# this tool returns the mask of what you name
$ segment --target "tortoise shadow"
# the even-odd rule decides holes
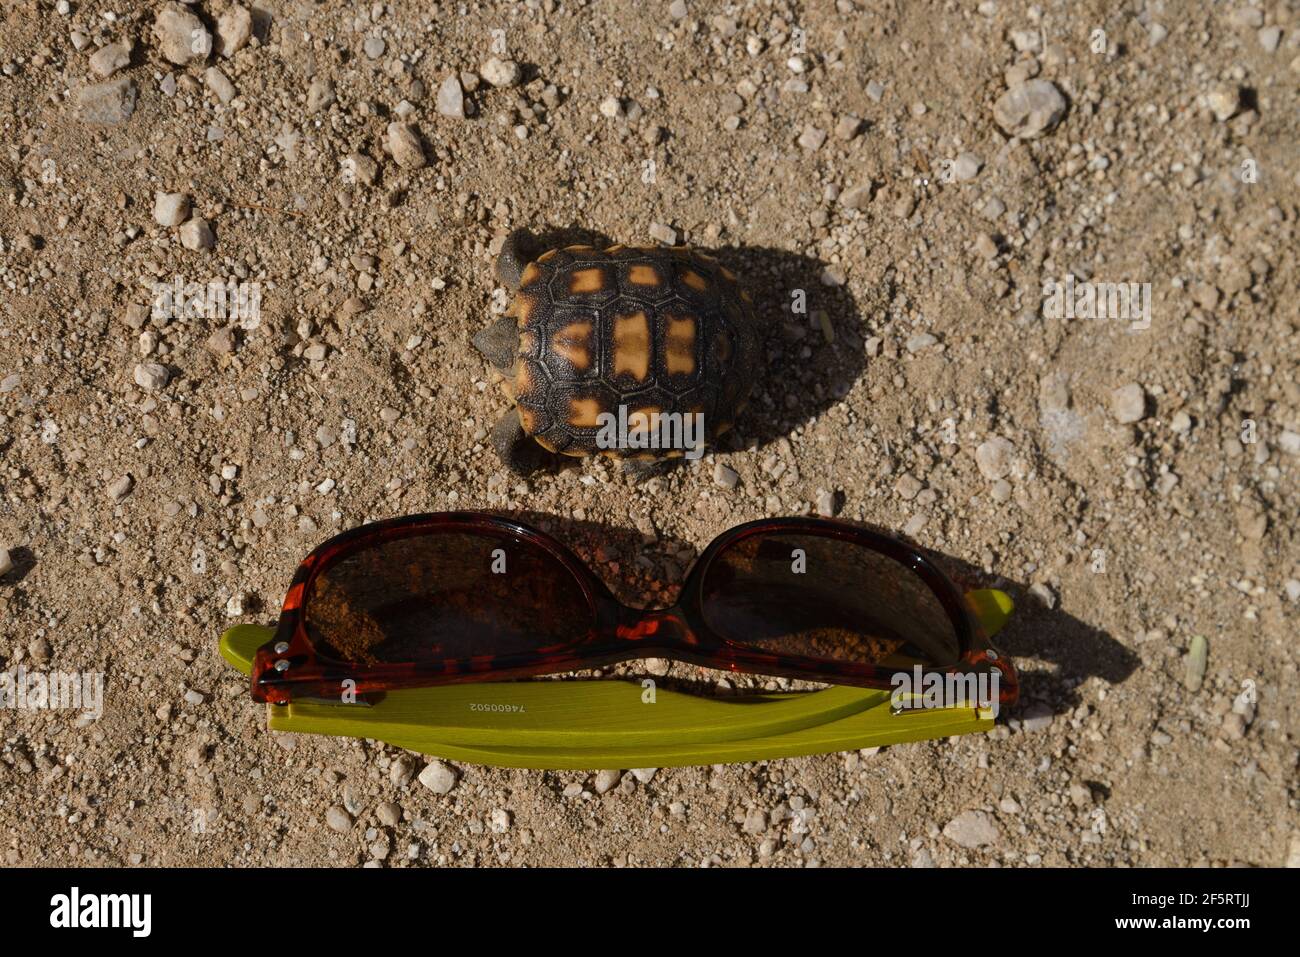
[[[1116,686],[1129,678],[1140,663],[1138,657],[1109,634],[1059,609],[1045,607],[1029,590],[1029,585],[995,574],[989,574],[959,558],[910,542],[927,556],[964,591],[996,587],[1011,596],[1016,609],[993,643],[1015,660],[1020,679],[1020,700],[1009,716],[1016,718],[1035,705],[1046,706],[1055,714],[1066,714],[1083,702],[1077,687],[1090,676]],[[701,549],[675,537],[647,535],[636,529],[530,511],[489,510],[540,529],[572,549],[607,584],[621,602],[634,607],[671,606]],[[701,668],[674,662],[671,677],[654,677],[657,685],[696,694],[718,695],[718,680],[724,677],[743,691],[761,691],[764,679]],[[601,669],[599,673],[626,677],[643,677],[647,672],[637,660]],[[864,522],[844,522],[886,536],[904,540],[896,531]],[[781,682],[791,689],[818,687],[809,682]]]
[[[756,450],[780,440],[846,397],[866,368],[865,325],[857,302],[846,284],[830,285],[823,281],[829,265],[813,257],[772,247],[734,245],[699,248],[736,274],[752,296],[764,356],[760,376],[751,393],[748,405],[731,431],[722,436],[716,448],[721,451]],[[571,245],[612,246],[617,241],[598,231],[578,226],[550,226],[532,231],[539,249]],[[572,464],[573,459],[563,459],[552,467]],[[619,241],[638,242],[637,237],[627,237]]]

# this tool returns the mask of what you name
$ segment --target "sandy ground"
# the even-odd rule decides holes
[[[1297,107],[1300,18],[1293,3],[761,2],[267,3],[246,18],[228,4],[5,0],[0,19],[0,540],[0,669],[105,673],[103,717],[25,708],[0,711],[0,827],[6,864],[207,865],[1276,865],[1300,862],[1297,780],[1297,473],[1300,468]],[[580,552],[628,602],[665,602],[697,552],[726,527],[754,518],[827,512],[903,533],[1018,601],[1003,642],[1025,677],[1022,705],[992,733],[878,751],[651,773],[548,773],[450,765],[441,795],[414,778],[428,760],[373,742],[270,734],[242,679],[218,657],[216,636],[233,621],[272,622],[297,561],[333,532],[385,516],[471,506],[531,514]],[[490,267],[504,232],[515,227],[617,242],[678,241],[712,249],[747,278],[770,339],[765,375],[731,445],[665,477],[635,486],[604,460],[521,481],[503,470],[485,436],[506,405],[468,337],[505,304]],[[1074,319],[1051,313],[1044,287],[1079,282],[1149,284],[1149,314]],[[156,283],[256,283],[257,315],[152,315]],[[718,679],[676,664],[671,677]]]

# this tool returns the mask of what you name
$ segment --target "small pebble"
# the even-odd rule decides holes
[[[233,56],[250,41],[252,33],[252,19],[250,11],[240,4],[232,4],[218,17],[217,26],[216,48],[219,55],[228,58]]]
[[[1015,449],[1014,443],[1004,437],[996,436],[978,445],[975,454],[976,462],[980,472],[987,479],[991,481],[1003,479],[1010,473]]]
[[[598,794],[605,794],[617,786],[621,778],[621,771],[615,770],[602,770],[597,773],[595,781],[595,789]]]
[[[427,161],[416,129],[408,124],[393,122],[387,126],[387,140],[389,149],[398,165],[406,169],[417,169],[425,166]]]
[[[1146,397],[1142,386],[1136,383],[1128,383],[1112,391],[1110,404],[1112,415],[1119,424],[1133,424],[1143,419],[1145,415]]]
[[[418,779],[420,783],[433,792],[440,795],[444,795],[450,792],[455,785],[457,780],[456,772],[452,768],[440,761],[432,761],[419,775]]]
[[[333,805],[326,811],[325,822],[330,829],[340,833],[344,833],[352,829],[353,823],[352,818],[342,806]]]
[[[131,44],[122,42],[116,42],[105,45],[89,58],[89,66],[92,73],[101,78],[107,78],[115,72],[129,64],[131,53]]]
[[[454,74],[447,77],[440,86],[436,98],[436,107],[439,114],[458,119],[465,119],[464,94],[460,79]]]
[[[1239,91],[1235,88],[1230,89],[1222,88],[1210,92],[1207,96],[1206,101],[1211,111],[1219,122],[1225,122],[1233,117],[1237,113],[1240,102]]]
[[[970,152],[962,152],[955,160],[953,166],[953,174],[955,179],[960,182],[972,180],[978,175],[983,165],[981,160]]]
[[[945,825],[942,832],[945,837],[964,848],[973,849],[998,843],[1001,835],[995,820],[982,810],[968,810],[958,815]]]
[[[164,58],[173,64],[184,65],[195,59],[205,60],[213,48],[211,35],[201,20],[186,8],[174,2],[166,4],[156,17],[152,30]]]
[[[165,387],[169,380],[169,372],[166,367],[158,363],[140,363],[135,366],[133,373],[134,380],[138,386],[149,391],[156,391]]]
[[[156,192],[153,210],[153,218],[160,225],[167,227],[179,226],[188,216],[190,212],[190,201],[184,193],[174,193]]]
[[[191,250],[209,250],[215,245],[215,238],[207,221],[200,217],[193,217],[181,226],[179,232],[181,242],[184,247]]]
[[[483,64],[480,70],[480,75],[492,86],[498,88],[505,88],[517,85],[522,78],[522,70],[518,63],[512,60],[503,60],[497,57],[492,57]]]
[[[676,244],[678,240],[678,234],[676,230],[666,224],[658,223],[652,223],[649,229],[649,234],[651,238],[658,242],[668,246],[672,246]]]
[[[1024,139],[1035,138],[1051,130],[1060,121],[1066,110],[1065,99],[1053,83],[1043,79],[1033,79],[1011,88],[998,99],[994,106],[994,119],[1007,135]]]

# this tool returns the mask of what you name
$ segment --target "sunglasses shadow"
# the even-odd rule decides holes
[[[1028,585],[980,569],[956,557],[918,546],[962,590],[997,588],[1011,596],[1016,610],[993,642],[1015,660],[1021,683],[1021,696],[1011,718],[1045,707],[1061,715],[1077,707],[1082,700],[1076,688],[1091,676],[1113,685],[1124,682],[1136,669],[1140,660],[1113,637],[1058,608],[1048,608],[1030,592]],[[514,519],[546,532],[587,562],[621,602],[632,607],[665,607],[674,604],[679,587],[702,549],[674,537],[648,535],[636,529],[524,510],[487,510],[494,514]],[[652,674],[642,661],[631,661],[583,674],[640,679],[651,676],[658,686],[706,696],[775,690],[812,690],[822,685],[714,670],[674,661],[667,676]],[[843,520],[847,524],[900,539],[896,531],[864,522]],[[729,692],[719,688],[722,678],[732,687]]]
[[[835,286],[822,282],[828,264],[805,255],[768,246],[698,246],[699,250],[718,259],[721,264],[735,273],[752,296],[768,371],[754,385],[746,410],[740,415],[734,428],[720,438],[720,451],[761,448],[779,440],[846,397],[865,370],[864,342],[866,335],[862,314],[882,314],[888,306],[884,290],[869,294],[874,298],[861,311],[847,284]],[[538,249],[575,245],[612,246],[617,241],[599,232],[582,227],[549,227],[533,230]],[[575,460],[562,456],[550,456],[551,468],[571,467]],[[636,242],[635,236],[621,241]],[[812,356],[801,355],[808,348]]]

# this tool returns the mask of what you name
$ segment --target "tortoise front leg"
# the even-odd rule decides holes
[[[523,429],[517,408],[513,408],[501,418],[491,433],[491,442],[502,462],[513,472],[522,476],[528,476],[540,470],[550,459],[549,454],[530,436]]]

